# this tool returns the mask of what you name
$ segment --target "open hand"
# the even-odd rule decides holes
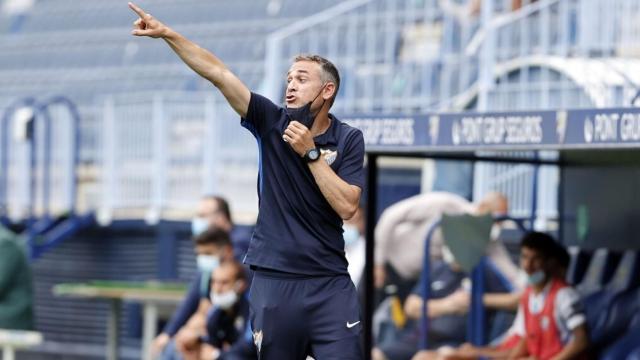
[[[168,31],[168,27],[159,21],[136,5],[129,1],[128,6],[140,17],[133,24],[132,35],[139,36],[145,36],[149,37],[156,38],[164,37]]]
[[[308,128],[301,123],[297,121],[291,121],[285,130],[283,135],[283,139],[291,146],[296,153],[303,157],[308,150],[315,148],[315,146],[312,135]]]

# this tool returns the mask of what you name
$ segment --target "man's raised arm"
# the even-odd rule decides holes
[[[140,17],[134,23],[134,28],[131,35],[138,36],[143,36],[155,38],[161,38],[166,41],[169,45],[184,62],[199,75],[208,80],[221,91],[233,109],[242,117],[246,116],[250,99],[250,91],[216,56],[181,35],[156,19],[136,5],[130,2],[129,7]]]

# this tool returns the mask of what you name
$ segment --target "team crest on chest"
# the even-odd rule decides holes
[[[330,165],[336,160],[337,156],[337,150],[324,149],[320,149],[321,154],[328,165]]]

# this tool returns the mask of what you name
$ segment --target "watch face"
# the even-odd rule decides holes
[[[319,153],[318,149],[311,149],[310,151],[309,149],[308,156],[309,160],[313,160],[313,161],[318,159],[320,155],[320,151]]]

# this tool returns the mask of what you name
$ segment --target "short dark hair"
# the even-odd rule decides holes
[[[225,231],[217,228],[212,228],[214,229],[209,229],[200,234],[196,236],[193,240],[196,246],[201,245],[209,245],[211,244],[221,248],[227,246],[232,246],[229,234]]]
[[[561,246],[549,235],[545,233],[539,232],[527,232],[522,239],[520,245],[521,248],[525,247],[537,251],[541,255],[546,258],[552,258],[560,260],[559,249]]]
[[[332,97],[329,101],[332,106],[338,93],[340,86],[340,76],[338,71],[336,67],[332,62],[325,58],[319,55],[313,54],[299,54],[294,58],[294,62],[304,61],[308,61],[316,63],[320,65],[322,70],[321,75],[321,80],[324,82],[333,82],[335,85],[335,91]]]
[[[557,245],[555,258],[557,261],[559,266],[563,269],[568,269],[570,264],[571,258],[570,254],[569,253],[566,248],[561,244],[557,242],[556,241],[556,245]]]
[[[203,197],[203,199],[208,200],[212,200],[216,201],[218,209],[218,211],[222,213],[228,220],[231,223],[233,223],[229,204],[227,200],[223,197],[218,195],[207,195]]]

